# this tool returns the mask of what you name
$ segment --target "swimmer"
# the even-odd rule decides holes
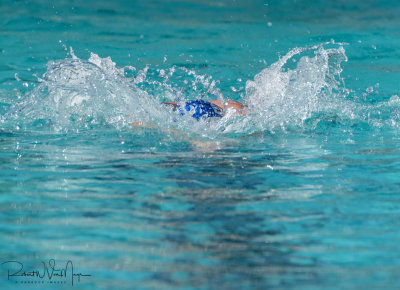
[[[228,109],[233,109],[235,113],[241,115],[245,115],[249,113],[248,107],[240,102],[234,100],[228,99],[222,101],[220,100],[206,101],[199,99],[195,100],[186,102],[183,108],[176,102],[163,102],[162,104],[166,106],[172,107],[173,111],[179,110],[180,114],[184,115],[187,113],[193,113],[192,116],[194,118],[198,121],[202,118],[222,118]],[[149,128],[153,128],[153,126],[143,126],[143,122],[134,122],[130,124],[135,127],[137,126]]]
[[[206,101],[198,99],[199,100],[190,101],[186,102],[184,108],[181,108],[177,102],[163,102],[162,104],[167,106],[171,106],[175,112],[178,108],[182,115],[185,115],[185,112],[194,112],[192,117],[198,120],[202,117],[206,117],[209,118],[213,117],[217,117],[222,118],[227,109],[234,109],[236,113],[240,115],[244,115],[248,114],[247,106],[237,101],[231,100],[229,99],[221,101],[221,100]]]

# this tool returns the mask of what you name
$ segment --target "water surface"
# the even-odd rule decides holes
[[[398,79],[400,70],[398,53],[399,5],[394,1],[219,1],[207,4],[203,1],[62,1],[52,3],[37,1],[2,1],[0,27],[0,256],[2,261],[21,261],[26,269],[42,269],[41,261],[55,259],[57,267],[63,267],[69,259],[73,262],[75,271],[92,276],[74,280],[73,287],[79,289],[244,289],[397,288],[399,263],[399,173],[400,168]],[[158,104],[162,101],[187,100],[200,97],[207,100],[230,98],[245,102],[251,109],[250,115],[199,122],[172,112]],[[71,280],[40,278],[6,277],[9,264],[2,264],[0,282],[4,288],[71,288]],[[151,128],[132,127],[129,123],[141,120]],[[45,284],[21,284],[20,281],[41,281]]]

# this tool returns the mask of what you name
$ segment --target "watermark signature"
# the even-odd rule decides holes
[[[50,259],[47,263],[43,261],[40,264],[36,269],[32,269],[26,270],[22,262],[16,261],[6,261],[0,264],[3,268],[6,267],[7,269],[8,280],[15,282],[17,284],[42,284],[46,283],[53,284],[64,284],[71,283],[72,287],[74,284],[76,278],[79,283],[82,277],[90,277],[90,274],[85,274],[79,273],[74,271],[74,266],[71,260],[67,261],[64,267],[56,267],[56,262],[54,259]]]

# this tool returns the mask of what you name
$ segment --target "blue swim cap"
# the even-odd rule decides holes
[[[194,118],[198,120],[203,117],[204,118],[218,117],[220,118],[222,117],[222,113],[221,109],[217,106],[207,101],[199,100],[196,100],[187,102],[183,110],[181,107],[180,111],[182,115],[185,115],[185,111],[188,112],[194,112],[192,116]]]

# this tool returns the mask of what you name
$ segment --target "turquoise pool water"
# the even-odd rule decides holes
[[[400,263],[400,149],[400,102],[398,86],[400,77],[399,5],[397,1],[209,1],[41,1],[4,1],[0,1],[0,191],[0,283],[2,289],[68,288],[89,289],[309,289],[398,288]],[[250,115],[197,122],[159,106],[160,101],[189,100],[200,96],[206,100],[229,98],[245,102],[251,110]],[[26,276],[8,276],[19,268],[22,262]],[[72,261],[75,274],[91,275],[71,278],[71,265]],[[145,127],[132,127],[129,123],[142,121]],[[67,278],[59,276],[67,266]]]

